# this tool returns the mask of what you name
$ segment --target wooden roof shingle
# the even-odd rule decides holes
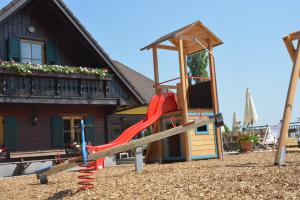
[[[143,98],[146,103],[149,103],[151,99],[155,94],[155,90],[153,87],[154,83],[155,85],[154,81],[142,74],[136,71],[120,62],[115,60],[113,62],[115,66],[120,72],[123,76],[125,78],[126,78],[135,89]]]

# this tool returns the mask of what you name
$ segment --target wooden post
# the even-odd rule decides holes
[[[212,46],[210,41],[208,40],[209,59],[210,76],[211,80],[211,89],[213,105],[214,114],[215,114],[219,113],[219,109],[218,96],[217,89],[216,76],[215,63],[214,59]],[[221,132],[220,128],[216,128],[217,141],[217,145],[218,159],[223,159],[223,150],[222,141]]]
[[[188,109],[190,107],[189,102],[190,102],[189,99],[189,95],[188,91],[189,85],[189,78],[187,77],[188,75],[187,68],[187,64],[186,60],[187,56],[187,52],[185,50],[184,55],[184,61],[185,65],[184,68],[185,72],[184,70],[185,76],[185,85],[187,93],[186,92],[187,100],[187,105]]]
[[[279,141],[278,149],[276,153],[275,164],[276,165],[284,165],[285,163],[285,146],[287,141],[288,135],[289,124],[290,122],[292,111],[293,106],[296,92],[300,69],[300,51],[299,46],[300,44],[298,40],[298,42],[295,59],[293,63],[293,68],[290,80],[285,106],[280,134]],[[288,49],[289,53],[290,53],[291,53],[290,49],[292,41],[291,42],[288,38],[285,42],[286,44],[289,43],[289,45],[286,45]],[[293,60],[293,56],[290,54],[290,55]]]
[[[155,90],[157,95],[161,93],[162,92],[160,88],[158,87],[157,87],[159,83],[159,75],[158,60],[157,47],[154,46],[152,49],[153,55],[154,74],[154,78],[155,84],[156,85]],[[162,145],[161,141],[158,141],[154,143],[149,145],[149,148],[156,148],[158,149],[159,159],[159,163],[162,163]],[[157,121],[154,127],[155,127],[154,134],[156,131],[156,133],[161,131],[160,126],[160,120],[157,120]]]
[[[153,54],[153,58],[154,72],[154,81],[156,86],[157,86],[158,83],[159,85],[159,76],[158,63],[157,48],[154,46],[152,49]],[[155,86],[156,94],[160,94],[158,93],[160,92],[158,87],[156,87]]]
[[[185,70],[186,65],[185,60],[185,56],[183,44],[183,40],[181,39],[179,39],[179,56],[180,72],[181,90],[182,96],[181,101],[182,99],[182,106],[181,106],[183,110],[183,122],[181,123],[185,124],[188,123],[188,108],[187,95],[186,76],[186,68]],[[190,161],[191,159],[190,144],[190,136],[188,131],[184,133],[184,147],[185,157],[187,161]]]

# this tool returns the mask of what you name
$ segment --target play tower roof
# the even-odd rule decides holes
[[[202,50],[205,48],[201,46],[200,46],[194,42],[194,39],[197,39],[199,41],[206,47],[208,46],[207,41],[211,41],[212,45],[212,47],[214,47],[223,43],[220,39],[205,26],[199,21],[196,21],[188,25],[170,33],[161,37],[145,47],[140,50],[145,50],[145,49],[149,50],[155,46],[157,46],[162,49],[177,50],[179,46],[179,39],[182,39],[185,50],[188,55]],[[164,41],[169,41],[170,43],[174,45],[175,46],[164,45],[160,43],[166,42]]]

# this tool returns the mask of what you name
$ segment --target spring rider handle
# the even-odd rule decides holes
[[[84,120],[81,120],[80,123],[81,132],[82,140],[82,151],[83,165],[86,166],[87,166],[87,160],[88,156],[87,149],[87,144],[85,138],[85,129]]]

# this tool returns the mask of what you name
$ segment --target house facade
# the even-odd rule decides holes
[[[135,87],[110,58],[61,0],[15,0],[0,11],[0,57],[1,61],[0,70],[0,119],[3,123],[0,127],[0,146],[4,146],[10,151],[18,151],[62,148],[66,145],[75,142],[80,142],[80,134],[77,127],[82,119],[87,124],[92,126],[87,129],[87,139],[89,143],[96,145],[105,144],[111,139],[108,133],[108,116],[112,115],[115,110],[125,107],[129,107],[146,104],[147,100]],[[94,69],[106,70],[109,72],[101,77],[96,74],[88,73],[73,72],[74,67],[81,67],[82,71]],[[22,68],[30,64],[42,67],[47,66],[48,71],[33,70],[28,72]],[[63,69],[71,66],[70,71]],[[15,63],[24,63],[19,65]]]

